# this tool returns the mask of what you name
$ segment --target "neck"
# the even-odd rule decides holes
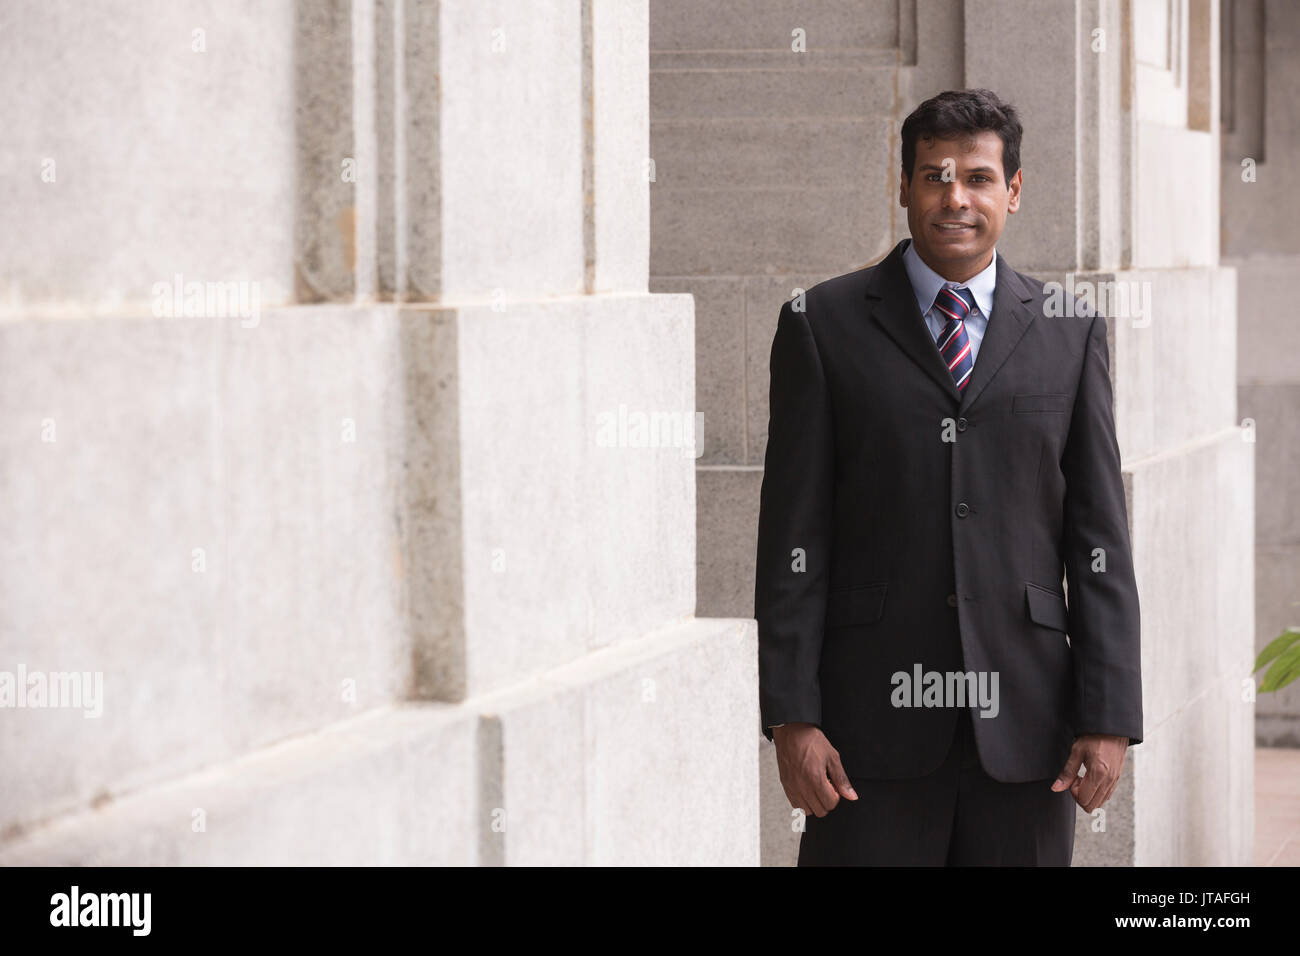
[[[983,257],[983,261],[977,260],[958,263],[939,263],[931,261],[926,251],[916,245],[916,251],[920,259],[931,269],[947,281],[958,282],[964,282],[985,270],[993,262],[994,251]]]

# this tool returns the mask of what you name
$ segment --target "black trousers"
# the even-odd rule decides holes
[[[979,764],[970,710],[962,707],[951,747],[943,765],[927,777],[905,780],[881,780],[850,778],[859,800],[843,799],[823,818],[807,815],[798,858],[798,866],[850,865],[887,866],[1068,866],[1072,860],[1076,804],[1069,791],[1051,792],[1052,779],[1023,783],[1002,783],[988,776]]]

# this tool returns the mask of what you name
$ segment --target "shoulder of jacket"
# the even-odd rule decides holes
[[[861,299],[863,295],[877,264],[825,279],[814,284],[805,291],[805,299],[824,305],[831,305],[840,301]]]
[[[1095,327],[1105,330],[1107,323],[1104,315],[1099,314],[1089,306],[1086,299],[1076,287],[1073,292],[1073,302],[1066,302],[1072,293],[1069,287],[1058,279],[1040,279],[1011,269],[1012,274],[1023,288],[1022,296],[1028,295],[1025,305],[1036,317],[1048,320],[1058,327],[1085,339]]]

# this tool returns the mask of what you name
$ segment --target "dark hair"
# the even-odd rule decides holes
[[[1002,157],[1005,184],[1020,170],[1020,146],[1023,129],[1013,106],[1003,101],[992,91],[985,89],[945,91],[921,103],[905,120],[902,126],[902,170],[911,181],[915,162],[917,141],[921,138],[953,139],[983,131],[996,132],[1003,142]]]

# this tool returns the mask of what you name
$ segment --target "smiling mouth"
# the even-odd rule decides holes
[[[955,233],[965,230],[974,228],[974,224],[964,223],[949,223],[941,222],[935,224],[938,229],[942,231]]]

